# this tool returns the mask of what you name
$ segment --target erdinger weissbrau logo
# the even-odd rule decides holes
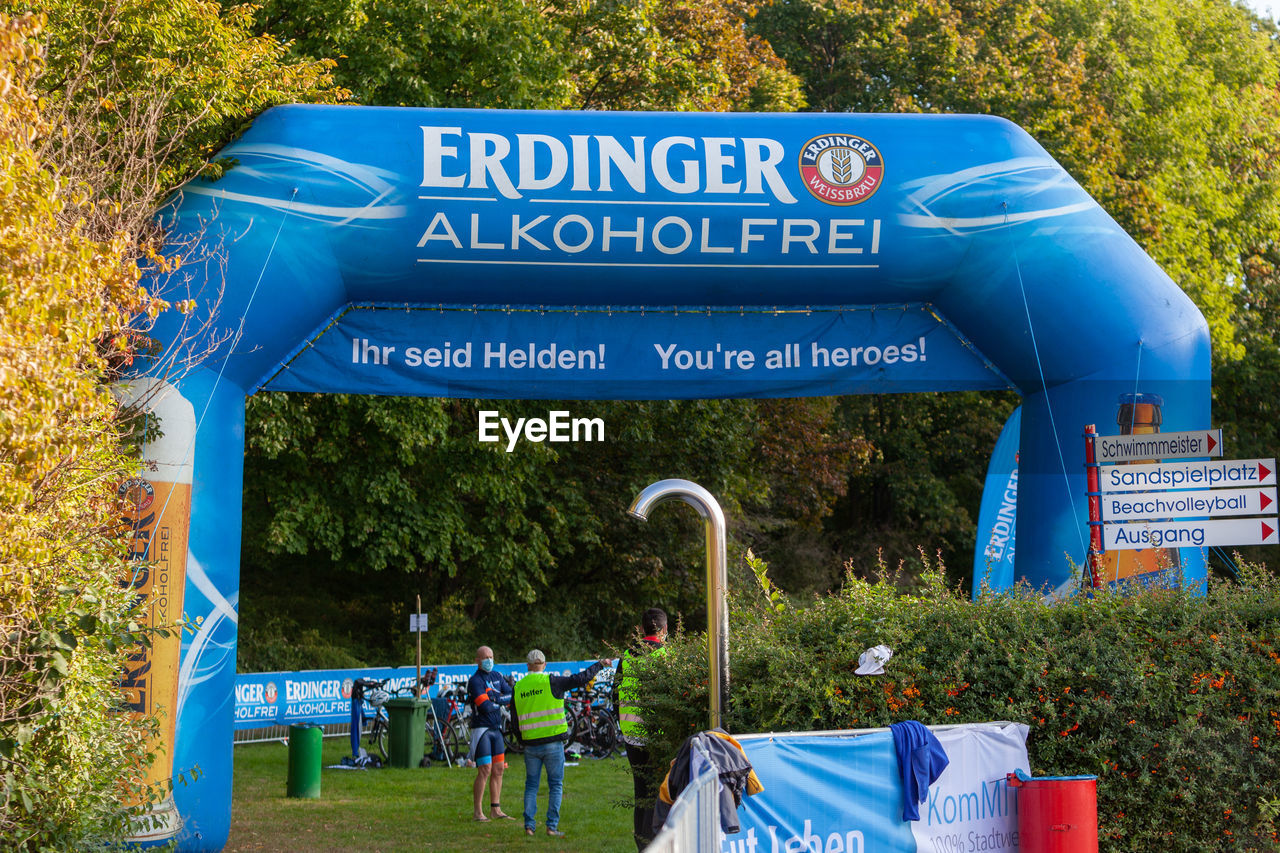
[[[145,478],[135,477],[122,482],[118,487],[118,496],[124,501],[126,510],[140,513],[151,506],[154,500],[155,489]]]
[[[806,187],[813,196],[829,204],[846,206],[859,203],[871,197],[882,184],[884,168],[883,160],[877,148],[862,137],[842,134],[826,134],[812,139],[802,147],[799,166]]]

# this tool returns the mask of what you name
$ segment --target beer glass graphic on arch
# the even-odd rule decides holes
[[[159,725],[155,739],[146,746],[156,757],[141,781],[151,790],[164,791],[163,799],[134,823],[131,842],[160,842],[175,836],[182,825],[172,797],[173,762],[189,526],[195,420],[193,406],[170,384],[160,379],[142,379],[120,385],[121,403],[139,406],[146,415],[148,431],[160,433],[143,445],[141,472],[118,487],[124,521],[130,532],[129,562],[122,583],[135,592],[139,618],[147,628],[167,628],[169,636],[153,635],[151,645],[129,655],[122,682],[125,705],[132,714],[157,718]]]
[[[1101,559],[1101,581],[1110,584],[1133,582],[1144,584],[1162,583],[1172,585],[1180,578],[1181,558],[1177,548],[1150,547],[1140,550],[1117,550],[1104,553]],[[1116,422],[1122,435],[1139,435],[1159,433],[1162,422],[1163,398],[1156,394],[1135,393],[1119,395]]]

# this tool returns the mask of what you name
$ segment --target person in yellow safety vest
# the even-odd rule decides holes
[[[661,608],[653,607],[645,611],[641,619],[642,643],[637,652],[625,652],[621,658],[613,684],[613,701],[619,715],[619,725],[633,777],[634,800],[633,831],[638,850],[643,850],[653,838],[652,822],[658,782],[647,746],[644,725],[637,706],[637,680],[634,675],[635,655],[662,654],[667,632],[667,615]]]
[[[564,742],[569,731],[564,706],[564,696],[567,691],[586,685],[603,667],[612,663],[607,657],[570,676],[553,675],[545,672],[546,658],[542,651],[535,649],[527,654],[528,673],[515,684],[513,706],[520,738],[524,746],[526,773],[524,800],[524,822],[526,835],[535,835],[537,796],[542,770],[545,765],[549,789],[549,798],[546,816],[546,834],[553,837],[563,837],[564,833],[558,829],[565,767]]]

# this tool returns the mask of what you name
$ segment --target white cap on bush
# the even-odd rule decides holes
[[[859,658],[859,666],[855,671],[855,675],[879,675],[884,674],[883,666],[893,655],[892,649],[885,645],[878,645],[864,651]]]

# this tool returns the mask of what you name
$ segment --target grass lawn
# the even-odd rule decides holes
[[[281,743],[235,746],[232,825],[226,851],[290,851],[394,853],[398,851],[524,851],[590,851],[594,853],[632,853],[630,797],[632,790],[628,763],[622,756],[604,760],[583,759],[578,766],[566,767],[560,827],[567,837],[553,840],[543,833],[547,796],[544,772],[539,798],[538,834],[531,838],[524,833],[521,819],[525,768],[521,755],[509,754],[502,795],[503,811],[518,818],[512,821],[473,822],[471,802],[475,770],[437,765],[424,769],[322,770],[320,798],[307,800],[286,798],[287,747]],[[346,737],[325,739],[322,764],[337,764],[350,750]]]

